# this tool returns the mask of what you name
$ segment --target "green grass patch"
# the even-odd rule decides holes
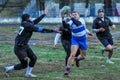
[[[97,39],[96,36],[90,37],[88,35],[88,42],[89,48],[87,52],[87,59],[80,62],[80,67],[78,68],[74,65],[71,70],[70,75],[69,77],[65,77],[63,76],[65,68],[65,57],[66,55],[63,48],[62,49],[62,45],[60,44],[57,49],[53,49],[53,43],[48,41],[51,40],[52,40],[54,36],[44,36],[40,33],[34,33],[32,37],[32,40],[44,40],[49,42],[38,42],[34,45],[32,44],[30,44],[30,46],[36,55],[37,57],[37,62],[33,70],[33,73],[37,75],[39,77],[28,79],[31,80],[119,80],[120,78],[119,73],[120,75],[120,57],[119,59],[120,53],[119,55],[120,51],[119,44],[120,46],[119,39],[118,39],[114,41],[115,47],[113,57],[113,61],[116,63],[112,65],[106,63],[106,58],[108,54],[106,51],[104,54],[104,56],[101,56],[101,45]],[[13,49],[14,45],[14,39],[18,29],[18,27],[0,27],[0,36],[2,36],[0,39],[1,43],[0,44],[0,80],[26,80],[26,78],[24,76],[26,69],[15,71],[10,72],[10,77],[6,78],[4,75],[4,71],[3,70],[4,66],[17,64],[19,61],[15,55]],[[12,40],[13,42],[1,42],[5,40]],[[3,37],[4,37],[6,38],[3,39]]]

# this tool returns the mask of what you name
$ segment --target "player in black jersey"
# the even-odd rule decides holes
[[[108,57],[106,62],[111,64],[115,63],[111,61],[111,58],[113,54],[113,42],[112,35],[111,35],[109,27],[112,27],[110,28],[115,29],[116,28],[112,21],[107,17],[105,16],[104,11],[103,9],[99,9],[98,12],[98,17],[94,20],[92,28],[93,32],[95,32],[98,39],[103,45],[105,48],[103,48],[102,52],[102,56],[104,51],[108,51],[109,52]]]
[[[71,52],[71,32],[69,28],[66,28],[61,25],[58,30],[61,31],[61,33],[58,33],[56,34],[55,41],[57,37],[60,37],[62,45],[66,53],[66,57],[65,57],[65,65],[67,65],[67,62],[70,55],[70,52]],[[78,49],[77,53],[76,53],[76,58],[80,53]],[[56,48],[56,46],[57,44],[54,45],[54,48]],[[79,64],[76,64],[77,67],[79,67]],[[57,43],[58,41],[56,41]],[[58,34],[60,34],[58,35]],[[59,35],[60,35],[60,36]]]
[[[35,32],[45,32],[43,33],[57,32],[57,30],[45,29],[46,28],[37,27],[34,25],[40,22],[48,12],[48,9],[45,9],[44,12],[45,13],[36,19],[32,21],[32,20],[29,14],[24,14],[21,16],[22,20],[19,32],[16,38],[15,39],[14,52],[15,54],[18,58],[20,62],[21,63],[14,65],[10,66],[6,66],[5,69],[4,67],[6,75],[9,71],[16,70],[18,70],[27,68],[25,75],[25,77],[35,77],[37,76],[31,73],[34,66],[36,62],[37,58],[33,51],[32,50],[29,46],[28,43],[34,31]],[[28,59],[29,57],[30,61],[28,63]]]

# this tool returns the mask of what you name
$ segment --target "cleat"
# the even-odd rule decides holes
[[[68,75],[68,73],[64,73],[64,75]]]
[[[69,77],[69,74],[68,73],[64,73],[64,77]]]
[[[31,73],[32,74],[25,74],[25,77],[28,78],[36,78],[37,76]]]
[[[64,76],[68,76],[69,75],[69,71],[66,70],[64,74]]]
[[[110,60],[107,60],[106,63],[110,64],[114,64],[115,63]]]
[[[8,69],[8,67],[4,67],[4,72],[7,73],[11,70]]]

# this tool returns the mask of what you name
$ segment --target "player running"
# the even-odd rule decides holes
[[[38,24],[45,16],[48,12],[48,9],[45,9],[44,12],[45,13],[36,19],[32,21],[32,20],[29,14],[24,14],[21,16],[22,20],[19,32],[16,38],[15,39],[14,52],[15,54],[18,58],[20,62],[20,63],[15,65],[9,66],[7,66],[3,69],[5,69],[5,73],[8,75],[7,73],[13,70],[19,70],[27,68],[25,75],[26,78],[33,77],[37,77],[36,75],[32,74],[32,70],[35,65],[37,58],[36,56],[28,44],[29,41],[34,31],[35,32],[45,32],[43,33],[58,32],[55,30],[47,29],[39,27],[36,27],[35,24]],[[30,61],[27,60],[31,59],[30,60]]]
[[[78,62],[81,60],[85,59],[86,55],[86,51],[88,46],[87,45],[87,39],[86,32],[87,34],[86,30],[86,26],[83,24],[85,24],[83,20],[81,20],[78,12],[73,12],[72,15],[70,13],[70,21],[66,22],[64,19],[64,15],[62,15],[63,25],[65,27],[67,27],[66,24],[70,26],[72,35],[71,44],[71,53],[67,63],[66,69],[64,75],[68,75],[72,66],[73,61],[76,60]],[[80,50],[79,50],[81,54],[77,57],[75,57],[76,51],[77,53],[78,48],[80,48]]]
[[[109,27],[110,25],[112,29],[115,29],[115,26],[109,18],[104,15],[104,10],[103,9],[99,9],[98,12],[98,17],[94,20],[92,28],[93,32],[95,32],[98,39],[104,46],[105,47],[102,51],[102,56],[104,52],[104,51],[108,51],[109,52],[108,57],[106,62],[110,64],[111,64],[115,63],[111,61],[111,58],[113,54],[113,41],[112,36],[109,29]]]

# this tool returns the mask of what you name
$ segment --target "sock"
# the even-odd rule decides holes
[[[65,73],[69,73],[70,69],[70,67],[66,67]]]
[[[7,70],[10,71],[14,70],[14,66],[9,66],[8,65]]]
[[[111,59],[109,58],[106,59],[109,61],[111,61]]]
[[[31,74],[33,67],[28,66],[26,72],[26,74]]]
[[[79,60],[77,56],[75,59],[77,62]]]

